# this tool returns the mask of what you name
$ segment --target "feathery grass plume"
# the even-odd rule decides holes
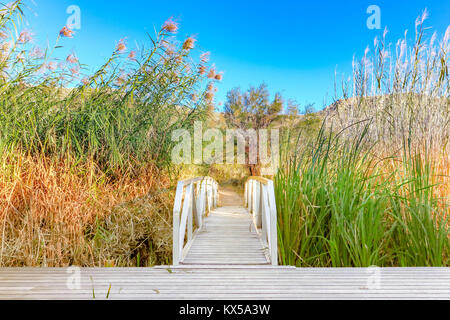
[[[77,66],[70,68],[70,71],[72,75],[73,76],[75,77],[79,75],[80,71],[79,67]]]
[[[207,76],[209,79],[214,79],[216,75],[215,69],[213,68],[211,68]]]
[[[33,38],[31,32],[28,30],[23,30],[20,34],[17,40],[19,44],[25,44],[31,41],[32,41]]]
[[[198,72],[200,75],[204,75],[206,73],[207,69],[207,67],[203,65],[200,65],[198,68]]]
[[[202,53],[200,56],[200,58],[201,62],[205,63],[209,62],[210,56],[210,52],[204,52],[206,53]]]
[[[413,39],[409,41],[406,31],[404,38],[398,40],[394,47],[386,41],[387,28],[383,33],[382,37],[375,40],[373,50],[366,49],[362,60],[353,60],[353,74],[349,81],[343,81],[342,86],[341,99],[336,99],[333,110],[328,110],[330,121],[335,127],[345,127],[354,122],[369,118],[374,119],[367,136],[373,141],[384,141],[386,150],[403,144],[404,138],[411,139],[417,144],[426,143],[436,150],[446,145],[450,131],[448,127],[449,119],[449,66],[448,53],[450,48],[449,35],[450,25],[445,35],[439,40],[436,31],[427,39],[428,28],[424,26],[428,14],[426,10],[416,20],[416,33]],[[346,136],[357,135],[355,127],[345,132]]]
[[[131,51],[128,56],[128,59],[133,60],[137,59],[136,58],[136,53],[135,51]]]
[[[184,41],[182,49],[183,48],[185,50],[190,50],[194,49],[196,40],[193,36],[189,37]]]
[[[30,55],[30,56],[34,58],[41,59],[45,57],[45,54],[40,47],[36,46],[31,50]]]
[[[78,58],[73,54],[71,54],[67,56],[66,61],[69,63],[74,64],[78,63]]]
[[[176,33],[178,30],[179,26],[178,26],[179,24],[173,20],[173,17],[171,17],[164,23],[162,29],[168,32],[172,33]]]
[[[89,78],[85,77],[82,79],[82,84],[86,86],[90,84],[90,82]]]
[[[60,31],[60,33],[59,33],[61,37],[73,38],[73,36],[75,33],[75,32],[66,26],[64,26]]]
[[[120,42],[116,45],[116,51],[120,53],[123,53],[127,48],[125,43],[125,39],[122,39],[118,41]]]
[[[183,62],[183,56],[181,55],[177,55],[175,58],[176,63],[178,64],[182,64]]]
[[[207,101],[212,102],[212,101],[214,98],[214,92],[212,91],[208,91],[205,93],[205,97]]]
[[[0,51],[5,52],[9,52],[9,51],[13,46],[11,41],[7,41],[0,44]]]
[[[47,69],[51,71],[55,71],[57,69],[58,65],[55,61],[52,61],[47,64]]]

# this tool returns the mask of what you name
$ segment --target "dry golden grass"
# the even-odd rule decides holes
[[[108,261],[113,260],[115,265],[124,266],[150,264],[161,262],[154,253],[164,251],[164,257],[170,256],[171,240],[167,236],[168,232],[157,236],[152,228],[156,226],[170,229],[170,205],[172,201],[172,192],[165,192],[170,185],[167,178],[157,174],[154,168],[149,167],[135,177],[124,176],[119,179],[112,180],[99,171],[93,163],[77,164],[69,159],[62,161],[51,158],[26,156],[20,153],[2,158],[0,177],[0,266],[51,266],[84,265],[102,266]],[[159,237],[158,244],[152,243],[152,236]],[[144,246],[149,250],[140,250],[146,254],[140,254],[137,248]]]
[[[415,156],[420,158],[420,163],[423,165],[427,164],[429,167],[429,173],[428,177],[432,192],[432,198],[437,199],[436,210],[444,214],[444,220],[448,221],[449,216],[450,196],[450,157],[445,147],[442,149],[437,149],[429,150],[425,147],[426,143],[420,143],[421,147],[417,146]],[[405,165],[407,161],[401,147],[398,150],[392,149],[392,145],[388,146],[379,145],[371,152],[374,157],[380,161],[376,163],[377,172],[379,175],[378,181],[381,183],[389,179],[395,179],[398,181],[408,181],[407,177],[410,176]],[[406,199],[411,190],[407,190],[404,195]],[[424,172],[424,176],[428,175]]]

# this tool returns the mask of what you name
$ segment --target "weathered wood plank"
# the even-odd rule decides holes
[[[197,233],[186,255],[182,261],[182,264],[199,265],[211,265],[224,264],[259,265],[268,264],[264,249],[258,235],[252,227],[253,222],[252,217],[246,209],[241,207],[224,207],[213,210],[205,220],[204,225],[201,231]]]
[[[110,299],[290,299],[450,299],[450,268],[379,268],[379,287],[371,288],[369,268],[322,268],[314,269],[310,268],[238,266],[210,266],[174,267],[160,266],[153,268],[80,268],[80,289],[70,289],[67,284],[67,280],[70,275],[65,268],[43,268],[39,269],[23,268],[10,268],[0,269],[0,299],[93,299],[93,291],[96,299],[105,299],[110,286]]]
[[[94,299],[105,299],[109,290],[109,299],[253,299],[262,300],[285,299],[450,299],[450,268],[430,268],[424,267],[404,268],[297,268],[290,266],[272,266],[266,256],[268,244],[262,242],[254,227],[252,215],[243,207],[223,207],[212,211],[203,224],[203,228],[196,231],[182,253],[184,258],[181,265],[146,268],[85,268],[77,269],[79,287],[73,288],[68,281],[74,273],[65,268],[0,268],[0,299]],[[182,230],[188,217],[182,211],[181,205],[175,209],[176,216],[182,215]],[[179,250],[183,243],[184,233],[178,234]],[[275,221],[265,221],[269,232]],[[271,238],[268,242],[275,243],[277,238]],[[267,211],[275,204],[272,200]],[[375,274],[377,281],[372,281]],[[253,202],[250,195],[248,201]],[[206,204],[198,203],[199,207]]]

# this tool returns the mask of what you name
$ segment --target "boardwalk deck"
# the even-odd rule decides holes
[[[255,265],[268,264],[269,262],[265,255],[263,245],[255,229],[252,218],[247,209],[240,207],[221,207],[212,211],[205,221],[205,224],[194,239],[184,260],[182,260],[182,264],[206,265],[221,265],[230,264]]]
[[[180,249],[184,238],[184,229],[188,221],[188,244],[184,248],[184,257],[179,265],[146,268],[0,268],[0,299],[187,299],[250,299],[254,300],[279,299],[450,299],[450,268],[302,268],[275,266],[277,260],[269,262],[272,257],[276,257],[276,221],[269,219],[277,216],[267,187],[259,186],[254,182],[246,188],[247,202],[252,209],[264,213],[261,231],[257,233],[252,218],[247,209],[238,206],[217,208],[212,210],[194,236],[189,226],[194,210],[191,204],[195,202],[202,211],[207,207],[200,202],[206,199],[206,188],[199,186],[201,198],[194,198],[193,183],[200,183],[201,179],[195,179],[179,184],[178,205],[174,217],[180,218],[182,191],[188,185],[187,199],[195,199],[183,207],[179,229],[174,229],[174,234],[180,241],[180,247],[174,240],[174,248]],[[262,197],[259,202],[252,192]],[[263,179],[257,179],[262,184],[268,183]],[[210,199],[215,199],[210,192]],[[174,257],[182,257],[176,253]]]
[[[0,269],[0,299],[95,299],[106,299],[109,290],[109,299],[282,299],[450,299],[450,268],[379,268],[379,282],[373,281],[373,273],[371,269],[359,268],[301,268],[262,266],[192,266],[166,267],[160,266],[152,268],[84,268],[79,270],[80,288],[76,288],[77,273],[69,273],[63,268],[52,269],[48,268],[26,268]]]

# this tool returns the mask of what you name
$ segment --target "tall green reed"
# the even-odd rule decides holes
[[[22,1],[15,1],[5,15],[0,16],[1,33],[5,35],[0,45],[1,60],[0,69],[0,144],[3,152],[21,149],[34,154],[54,155],[63,158],[69,156],[76,161],[94,160],[101,170],[113,174],[119,172],[132,173],[150,163],[159,168],[171,167],[170,151],[174,144],[170,133],[175,129],[190,127],[194,121],[204,119],[211,101],[207,98],[205,74],[198,72],[200,67],[206,68],[206,61],[196,62],[191,58],[193,49],[193,38],[188,38],[181,45],[172,38],[177,27],[171,29],[163,27],[153,37],[149,37],[150,46],[141,48],[138,52],[127,50],[125,40],[121,40],[108,60],[94,74],[82,76],[85,68],[77,59],[60,60],[63,38],[59,36],[54,47],[45,51],[31,46],[31,42],[22,40],[14,31],[18,28],[15,22],[21,15]],[[50,54],[60,52],[54,57]]]
[[[419,266],[444,265],[448,264],[448,217],[445,216],[446,208],[439,207],[433,190],[436,186],[429,183],[432,176],[432,163],[418,151],[405,153],[399,162],[399,166],[388,171],[385,166],[392,158],[378,159],[374,154],[373,146],[367,138],[370,123],[363,122],[355,125],[360,133],[356,140],[348,140],[342,132],[327,131],[324,124],[313,143],[292,145],[286,140],[282,153],[283,159],[275,180],[278,218],[279,258],[281,263],[290,265],[322,267],[366,267],[371,265],[388,266]]]
[[[354,58],[352,63],[353,71],[349,77],[342,76],[341,90],[336,86],[336,103],[329,109],[330,123],[335,127],[343,128],[354,122],[369,118],[373,119],[373,125],[369,128],[368,137],[374,142],[383,142],[388,151],[391,147],[401,146],[405,136],[411,135],[414,146],[425,142],[432,147],[438,149],[443,145],[448,143],[449,135],[450,104],[449,95],[450,82],[449,73],[450,26],[446,29],[445,34],[440,38],[436,32],[430,33],[431,28],[425,26],[428,13],[426,9],[415,21],[415,32],[411,35],[406,31],[403,37],[393,44],[388,42],[388,29],[374,39],[373,45],[366,48],[362,57],[358,59]],[[344,132],[347,137],[360,135],[354,128]]]
[[[423,25],[428,15],[425,10],[415,23],[415,35],[411,45],[407,35],[396,43],[394,51],[386,40],[387,29],[381,37],[375,39],[373,48],[367,48],[360,60],[354,59],[352,77],[342,81],[341,99],[325,111],[327,117],[314,142],[302,141],[296,144],[287,139],[279,173],[275,176],[279,224],[280,259],[282,263],[303,266],[368,266],[372,264],[390,266],[428,266],[449,265],[448,198],[437,191],[448,180],[446,162],[437,163],[440,156],[447,154],[449,113],[449,92],[448,53],[450,37],[450,26],[439,41],[436,32],[427,40],[427,28]]]
[[[433,161],[428,150],[419,151],[412,148],[410,144],[406,143],[403,151],[404,155],[402,179],[398,181],[393,192],[389,194],[390,202],[390,213],[396,224],[395,232],[392,236],[392,245],[397,263],[401,266],[415,265],[420,266],[438,266],[449,265],[449,252],[450,246],[448,226],[449,227],[448,204],[444,202],[443,207],[439,205],[439,199],[434,195],[433,190],[436,186],[430,179],[436,174]]]

